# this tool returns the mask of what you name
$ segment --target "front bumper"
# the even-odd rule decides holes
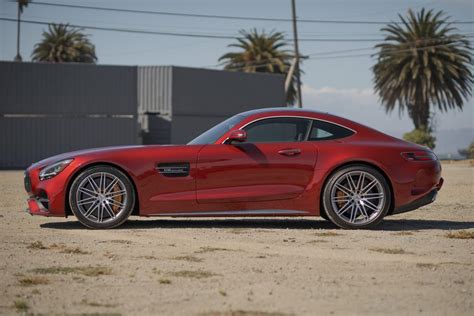
[[[28,207],[25,211],[32,215],[64,217],[65,215],[64,197],[65,185],[68,181],[63,177],[67,177],[66,173],[62,173],[51,179],[43,181],[40,181],[38,175],[40,170],[30,167],[25,171],[24,178],[24,187],[29,197],[27,200]]]
[[[30,197],[27,201],[28,205],[28,207],[25,211],[31,215],[36,215],[40,216],[53,217],[51,216],[58,217],[63,215],[50,213],[44,205],[44,201],[43,201],[39,198],[34,197]]]

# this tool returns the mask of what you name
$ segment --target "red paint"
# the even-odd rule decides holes
[[[49,158],[34,164],[27,169],[31,180],[31,197],[39,196],[41,191],[46,192],[49,200],[49,209],[38,211],[33,203],[29,203],[29,212],[35,215],[64,216],[67,199],[67,188],[74,176],[89,165],[105,163],[114,165],[126,172],[138,190],[139,214],[143,216],[157,215],[164,213],[203,212],[245,210],[281,210],[304,211],[306,215],[319,215],[320,195],[326,179],[336,168],[348,163],[364,163],[372,165],[381,170],[388,178],[394,193],[394,207],[401,207],[422,197],[442,185],[441,168],[438,160],[426,160],[406,159],[406,152],[415,152],[417,156],[424,157],[420,152],[427,152],[424,148],[386,135],[377,131],[346,119],[328,114],[301,110],[283,109],[248,113],[239,123],[220,137],[213,145],[147,146],[112,147],[68,153]],[[247,134],[234,131],[255,120],[276,116],[304,117],[332,122],[356,131],[352,136],[337,140],[253,144],[236,142],[222,144],[230,138],[242,140]],[[158,163],[185,162],[190,163],[190,174],[184,177],[165,177],[155,170]],[[73,162],[55,177],[44,181],[39,180],[38,175],[41,169],[50,164],[66,158],[74,158]]]

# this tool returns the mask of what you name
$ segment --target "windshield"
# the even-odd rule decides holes
[[[236,115],[231,117],[215,126],[200,135],[188,143],[189,145],[198,144],[212,144],[216,142],[219,138],[233,127],[245,117],[241,115]]]

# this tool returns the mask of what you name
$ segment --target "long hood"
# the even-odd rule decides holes
[[[149,146],[139,145],[133,146],[116,146],[87,149],[80,150],[68,152],[49,157],[31,165],[32,168],[40,168],[65,159],[75,158],[83,156],[90,156],[88,157],[100,156],[115,153],[134,151],[138,151],[150,149],[154,149],[154,150],[162,148],[179,147],[186,146],[184,145],[177,146],[171,145],[153,145]]]

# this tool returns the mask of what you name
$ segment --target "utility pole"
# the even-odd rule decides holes
[[[296,14],[296,9],[295,0],[292,0],[292,11],[293,29],[294,45],[295,63],[295,67],[297,84],[298,106],[300,108],[302,108],[301,81],[300,78],[300,57],[298,45],[297,25]]]
[[[22,60],[22,58],[20,54],[20,19],[22,8],[22,4],[19,2],[21,1],[17,1],[18,6],[17,19],[17,53],[14,59],[14,61],[21,62]]]

